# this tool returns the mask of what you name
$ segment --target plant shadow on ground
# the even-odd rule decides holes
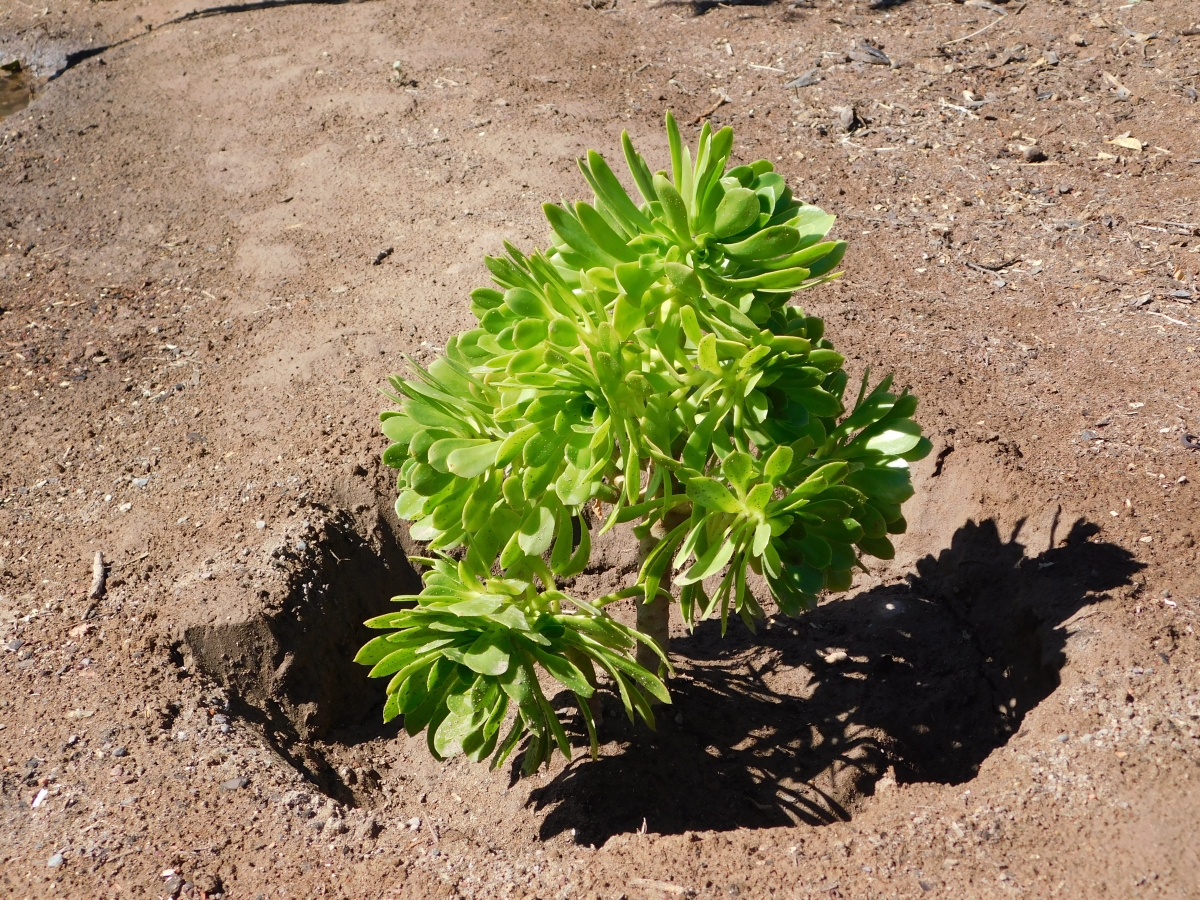
[[[599,845],[612,835],[645,828],[658,834],[847,821],[854,806],[892,766],[897,782],[928,781],[953,784],[972,779],[984,759],[1017,731],[1024,715],[1054,690],[1065,661],[1066,621],[1107,592],[1125,585],[1142,566],[1120,545],[1090,541],[1100,530],[1084,520],[1076,522],[1059,546],[1031,558],[1019,540],[1021,524],[1005,542],[993,520],[960,527],[947,550],[920,560],[907,583],[875,588],[822,606],[799,619],[773,618],[757,637],[739,623],[722,639],[718,622],[709,622],[671,644],[679,675],[671,683],[673,706],[661,708],[658,732],[630,726],[616,705],[607,706],[600,739],[609,746],[598,762],[582,755],[549,784],[532,792],[529,804],[549,811],[540,829],[543,840],[573,828],[577,843]]]

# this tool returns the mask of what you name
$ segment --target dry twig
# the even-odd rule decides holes
[[[96,551],[93,563],[93,573],[91,585],[88,592],[89,599],[98,599],[104,596],[105,592],[106,571],[101,551]]]

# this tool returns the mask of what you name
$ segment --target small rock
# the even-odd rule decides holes
[[[212,724],[217,725],[225,725],[229,724],[229,716],[222,714],[215,714],[212,718]]]
[[[833,665],[845,661],[848,657],[847,651],[838,649],[839,650],[834,650],[824,656],[824,661],[828,664]]]
[[[1066,743],[1069,739],[1069,735],[1065,734],[1061,734],[1057,737],[1057,741],[1061,743]]]
[[[20,639],[14,639],[5,645],[5,650],[9,652],[16,652],[26,643]]]
[[[63,854],[60,852],[55,852],[48,860],[46,865],[50,868],[55,868],[59,867],[63,864],[64,860]]]
[[[163,888],[169,898],[177,898],[180,894],[183,888],[184,882],[178,875],[174,875],[167,880]]]
[[[1073,186],[1066,184],[1058,184],[1055,189],[1058,194],[1063,195],[1070,194],[1073,190]]]
[[[1075,46],[1082,47],[1087,46],[1087,41],[1083,36],[1077,33],[1074,33],[1069,36],[1068,40]]]
[[[342,819],[332,817],[326,820],[322,829],[322,834],[327,835],[336,835],[345,834],[349,829],[347,825]]]
[[[1101,440],[1101,435],[1094,431],[1089,429],[1090,430],[1084,430],[1080,435],[1081,440],[1091,442],[1089,441]]]
[[[815,70],[811,70],[795,79],[786,83],[784,88],[799,88],[811,86],[820,83],[820,79]]]
[[[844,106],[832,107],[830,111],[833,113],[840,128],[846,133],[850,133],[856,130],[861,124],[853,105]]]
[[[311,799],[311,795],[306,792],[293,790],[284,793],[280,799],[281,804],[291,807],[307,805]]]
[[[360,841],[373,839],[381,832],[381,827],[373,816],[369,816],[357,828],[355,834],[356,839]]]
[[[1022,148],[1022,154],[1023,160],[1027,163],[1037,163],[1046,161],[1048,158],[1046,154],[1040,147],[1034,146]]]
[[[867,63],[873,65],[892,65],[892,60],[879,48],[865,42],[859,42],[853,49],[846,54],[848,58],[853,61]]]
[[[262,520],[258,520],[255,524],[256,529],[262,530],[266,528],[266,522]]]
[[[249,778],[243,776],[239,776],[226,780],[220,784],[221,791],[235,791],[247,787],[250,782]]]

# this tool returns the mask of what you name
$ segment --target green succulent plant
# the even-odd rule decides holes
[[[578,165],[594,194],[593,202],[544,206],[553,245],[528,256],[506,242],[506,256],[485,259],[496,286],[471,292],[477,327],[451,338],[435,363],[391,380],[399,409],[382,413],[386,464],[399,469],[397,513],[432,553],[420,595],[395,598],[406,606],[367,624],[390,632],[370,641],[357,656],[377,676],[391,676],[384,720],[401,715],[410,735],[426,730],[431,751],[440,757],[459,752],[500,765],[526,734],[525,772],[536,770],[556,748],[571,756],[563,725],[539,683],[539,671],[573,692],[597,753],[590,699],[602,672],[612,682],[628,713],[654,725],[653,702],[668,702],[667,613],[676,599],[685,624],[735,612],[750,626],[765,613],[750,584],[759,575],[780,612],[793,616],[814,607],[821,591],[847,591],[863,556],[891,559],[890,535],[905,532],[901,504],[913,494],[908,464],[931,450],[913,418],[917,398],[892,392],[890,375],[870,391],[866,374],[848,413],[843,358],[824,336],[823,321],[788,303],[794,292],[834,279],[846,242],[823,240],[835,218],[797,199],[767,159],[727,169],[734,141],[731,129],[701,128],[694,161],[671,115],[666,116],[672,171],[653,173],[623,133],[624,155],[641,200],[632,199],[602,156],[592,151]],[[591,557],[591,518],[601,531],[634,519],[643,554],[637,582],[613,595],[589,601],[563,593],[563,582],[584,571]],[[638,627],[623,626],[604,613],[609,602],[634,597]],[[516,712],[505,739],[497,738],[510,710]]]

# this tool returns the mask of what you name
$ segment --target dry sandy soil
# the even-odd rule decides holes
[[[0,120],[0,892],[17,897],[446,897],[480,898],[1195,897],[1200,890],[1200,674],[1197,670],[1200,454],[1186,434],[1200,432],[1200,124],[1200,13],[1193,0],[1059,0],[677,4],[630,0],[261,2],[193,9],[174,0],[9,3],[0,10],[0,64],[19,57],[35,89],[31,105]],[[923,463],[899,556],[802,620],[676,636],[675,704],[655,734],[608,715],[600,761],[577,760],[526,780],[460,761],[441,764],[380,719],[380,693],[350,661],[366,619],[415,582],[380,454],[378,389],[408,354],[425,361],[471,318],[464,298],[504,238],[526,248],[545,244],[540,202],[584,193],[573,159],[590,147],[617,156],[622,128],[661,166],[664,110],[735,126],[742,160],[769,156],[802,196],[839,215],[836,234],[851,241],[843,280],[801,298],[857,371],[893,371],[917,392],[936,453]],[[634,547],[618,534],[577,588],[597,591],[632,575]],[[107,591],[89,599],[96,552],[103,553]]]

